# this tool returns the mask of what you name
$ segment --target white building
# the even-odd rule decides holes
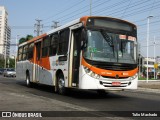
[[[6,7],[0,6],[0,55],[3,56],[1,55],[5,56],[5,53],[7,57],[9,57],[10,51],[10,44],[11,34],[11,30],[8,25],[8,14],[6,9],[4,8]]]
[[[149,56],[148,61],[148,68],[149,72],[154,72],[154,68],[155,60],[154,58],[150,58]],[[147,58],[144,58],[143,61],[142,65],[143,64],[142,66],[147,67]]]

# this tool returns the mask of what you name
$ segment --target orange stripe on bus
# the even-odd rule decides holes
[[[38,40],[47,36],[46,32],[45,34],[43,34],[39,36],[35,37],[32,39],[26,42],[29,43],[33,42],[37,40]]]
[[[81,64],[86,67],[88,68],[95,73],[101,75],[102,76],[115,77],[117,75],[120,77],[128,77],[133,76],[138,72],[138,68],[133,69],[135,70],[123,71],[118,71],[106,70],[98,68],[87,63],[84,59],[83,57],[82,59],[82,63]]]

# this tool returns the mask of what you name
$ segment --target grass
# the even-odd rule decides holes
[[[146,78],[139,77],[138,80],[146,80]],[[156,80],[153,78],[147,78],[150,80]]]

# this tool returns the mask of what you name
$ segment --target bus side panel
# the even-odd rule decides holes
[[[23,77],[26,77],[26,71],[28,70],[29,71],[30,81],[33,82],[33,63],[29,61],[26,61],[25,65],[26,65],[24,73],[25,73],[25,76]]]
[[[53,85],[52,78],[53,74],[52,76],[52,70],[48,70],[44,68],[40,67],[42,66],[37,66],[40,68],[39,71],[39,79],[36,81],[39,83],[47,85]]]
[[[17,61],[16,72],[16,79],[21,80],[25,80],[23,76],[24,76],[23,71],[23,61],[19,61],[18,63]]]
[[[32,81],[32,77],[33,67],[33,63],[29,62],[31,61],[25,60],[27,61],[21,61],[17,62],[16,75],[17,79],[22,80],[26,80],[26,71],[29,70],[30,80],[31,81]]]
[[[56,78],[56,73],[58,70],[62,71],[63,75],[64,75],[65,83],[65,87],[68,87],[68,61],[58,61],[59,56],[52,56],[54,57],[50,57],[50,61],[52,76],[52,82],[55,87],[56,80],[55,82]]]

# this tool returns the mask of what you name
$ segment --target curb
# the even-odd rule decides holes
[[[144,92],[156,93],[160,93],[160,89],[156,89],[144,88],[138,88],[137,91]]]

